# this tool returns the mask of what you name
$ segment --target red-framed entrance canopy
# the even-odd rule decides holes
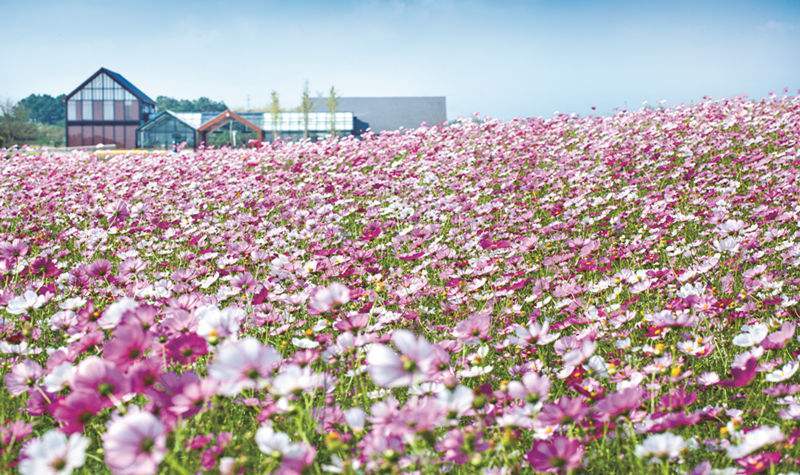
[[[258,140],[264,140],[263,129],[236,113],[230,110],[226,110],[207,122],[201,125],[197,130],[200,135],[200,142],[206,142],[207,134],[216,130],[232,120],[237,122],[243,125],[257,134]]]

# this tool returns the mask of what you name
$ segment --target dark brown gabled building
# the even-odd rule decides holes
[[[105,68],[101,68],[66,96],[66,142],[68,147],[81,146],[91,146],[99,144],[114,144],[119,148],[135,148],[137,144],[137,128],[149,120],[154,114],[156,106],[155,102],[121,75]]]

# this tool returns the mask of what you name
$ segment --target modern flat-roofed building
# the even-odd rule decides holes
[[[337,101],[337,110],[350,111],[355,116],[354,134],[360,135],[368,129],[377,132],[402,128],[409,129],[416,128],[424,124],[431,126],[440,124],[447,121],[446,100],[445,96],[419,96],[417,97],[340,97]],[[328,111],[328,99],[324,97],[312,98],[313,111],[318,112]]]
[[[91,146],[99,144],[114,144],[120,148],[136,148],[137,128],[149,120],[155,113],[156,103],[120,74],[105,68],[101,68],[66,96],[66,146]]]

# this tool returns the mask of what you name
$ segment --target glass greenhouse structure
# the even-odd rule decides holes
[[[190,147],[196,147],[197,143],[197,133],[196,126],[180,117],[182,115],[169,111],[164,111],[159,113],[151,120],[138,128],[138,141],[139,147],[146,148],[151,148],[170,149],[176,144],[180,144],[184,142]]]
[[[312,112],[308,114],[308,121],[306,126],[306,116],[300,112],[283,112],[278,115],[277,129],[272,114],[247,112],[238,113],[233,111],[213,112],[194,112],[180,113],[164,110],[138,129],[138,142],[140,147],[167,149],[184,142],[189,146],[194,148],[201,143],[214,146],[230,145],[235,146],[245,146],[249,140],[272,140],[276,137],[286,140],[300,139],[307,135],[312,141],[329,136],[332,130],[338,135],[349,135],[354,131],[354,117],[352,112],[336,112],[331,122],[331,114],[327,112]]]

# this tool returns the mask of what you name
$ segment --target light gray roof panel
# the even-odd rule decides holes
[[[336,111],[352,111],[355,117],[355,127],[358,132],[362,132],[368,128],[376,132],[398,129],[402,127],[409,129],[418,127],[424,123],[428,125],[434,125],[446,122],[447,118],[446,109],[446,98],[442,96],[421,96],[417,97],[339,97]],[[326,112],[328,109],[326,97],[312,98],[313,112]]]

